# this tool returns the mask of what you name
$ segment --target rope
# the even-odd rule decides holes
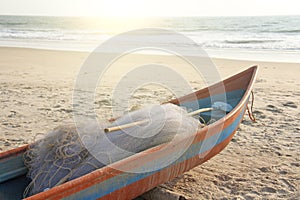
[[[249,104],[247,104],[247,109],[248,115],[250,119],[252,122],[256,122],[256,119],[253,113],[253,109],[254,99],[254,94],[252,90],[251,93],[251,104],[249,109]]]

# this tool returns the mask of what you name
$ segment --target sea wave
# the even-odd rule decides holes
[[[273,32],[282,33],[300,33],[300,29],[296,29],[294,30],[281,30],[275,31]]]
[[[300,31],[299,27],[300,21],[300,16],[278,16],[276,17],[190,17],[162,18],[148,19],[143,23],[138,26],[132,26],[135,28],[154,27],[174,30],[183,34],[191,38],[201,46],[211,48],[234,48],[260,50],[268,49],[271,50],[300,50]],[[64,42],[70,42],[79,43],[85,46],[91,44],[99,44],[109,38],[123,31],[132,29],[112,29],[111,26],[118,26],[133,27],[122,23],[112,24],[108,23],[110,20],[103,19],[72,17],[46,17],[24,16],[0,16],[0,44],[13,42],[15,45],[19,43],[23,45],[33,46],[34,43],[43,43],[51,42],[51,46],[56,43],[58,47]],[[170,41],[166,35],[161,35],[161,44],[166,45],[187,46],[192,44],[182,44],[178,41]],[[126,43],[133,43],[141,40],[134,40],[140,35],[133,35],[133,37],[128,38]],[[70,45],[76,50],[77,45]]]
[[[251,40],[226,40],[223,42],[230,44],[253,44],[266,43],[281,42],[284,40],[253,40],[249,39]]]
[[[12,26],[17,25],[25,25],[28,23],[26,22],[0,22],[0,25],[7,26],[9,26],[14,25]]]

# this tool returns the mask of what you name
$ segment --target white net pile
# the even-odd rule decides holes
[[[134,154],[166,142],[195,133],[200,125],[199,121],[187,115],[185,110],[173,104],[166,104],[162,105],[156,105],[129,113],[121,117],[107,126],[113,127],[144,120],[142,124],[119,130],[108,133],[104,133],[103,129],[108,125],[91,124],[87,123],[76,128],[75,126],[67,126],[59,127],[51,132],[43,139],[38,141],[29,147],[24,156],[24,163],[29,169],[27,176],[32,180],[24,192],[24,196],[30,196],[79,177],[88,173]]]

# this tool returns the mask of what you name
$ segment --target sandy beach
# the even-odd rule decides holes
[[[181,194],[189,199],[300,199],[300,110],[300,82],[299,75],[300,63],[284,63],[231,60],[214,58],[213,60],[223,79],[254,65],[259,65],[259,72],[253,91],[255,95],[254,112],[257,122],[253,123],[246,114],[237,133],[229,145],[221,153],[202,165],[197,167],[172,181],[161,186],[159,186]],[[87,57],[88,53],[65,51],[56,51],[32,49],[0,47],[0,54],[0,152],[5,151],[34,141],[37,135],[44,134],[67,121],[72,120],[72,92],[77,73]],[[146,88],[135,95],[131,110],[151,102],[162,102],[167,100],[172,96],[164,90],[158,90],[154,91]],[[105,90],[98,91],[95,104],[96,112],[103,117],[110,117],[105,111],[111,108],[110,102],[111,84],[108,78],[105,84]],[[186,72],[181,64],[169,56],[156,56],[156,60],[165,61],[181,69],[192,84],[195,90],[205,86],[198,76],[193,76],[192,72]],[[152,59],[154,55],[135,55],[123,61],[122,65],[136,65]],[[113,77],[109,77],[116,80],[118,73]]]

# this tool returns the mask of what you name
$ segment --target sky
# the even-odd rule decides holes
[[[300,0],[104,0],[23,0],[0,0],[0,15],[31,15],[54,16],[101,16],[124,17],[142,17],[165,16],[246,16],[269,15],[300,15]]]

